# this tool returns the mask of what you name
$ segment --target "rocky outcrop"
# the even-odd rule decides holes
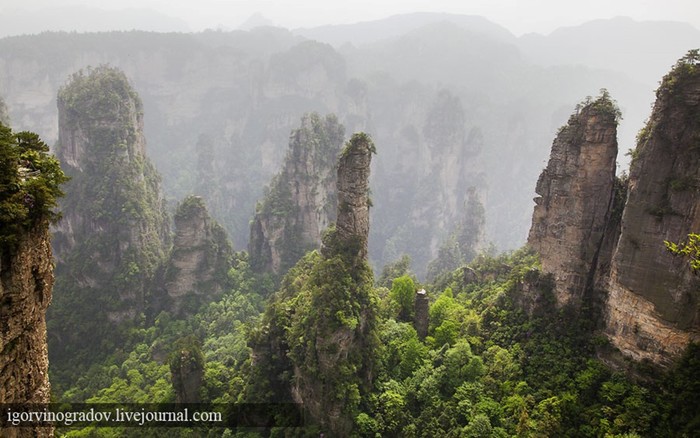
[[[373,195],[379,206],[373,214],[377,214],[369,248],[373,259],[385,263],[398,258],[403,254],[410,255],[416,275],[420,278],[433,279],[436,265],[428,272],[430,262],[449,253],[456,253],[449,246],[456,248],[455,237],[468,212],[475,211],[464,207],[470,203],[470,193],[466,188],[474,187],[477,192],[486,193],[484,168],[477,164],[482,160],[483,134],[473,119],[473,112],[469,112],[460,96],[445,89],[424,96],[421,104],[404,102],[392,109],[391,118],[378,120],[379,133],[392,128],[395,119],[401,124],[382,150],[381,160],[377,160],[377,181]],[[423,96],[424,90],[412,89],[410,95]]]
[[[124,327],[142,320],[149,298],[148,287],[157,268],[162,262],[170,240],[168,220],[160,187],[160,177],[146,156],[143,129],[143,108],[140,99],[122,72],[113,68],[104,66],[74,74],[58,94],[59,120],[59,137],[56,153],[72,179],[66,187],[66,196],[61,204],[65,216],[55,229],[55,251],[57,262],[56,299],[48,318],[55,325],[50,354],[72,361],[77,351],[88,346],[93,354],[105,340],[119,338],[118,326]]]
[[[369,195],[369,180],[371,157],[375,150],[371,139],[363,133],[353,135],[340,156],[337,175],[337,193],[338,200],[337,217],[335,231],[335,245],[340,245],[335,250],[347,254],[356,259],[366,261],[367,257],[367,246],[369,231],[369,213],[371,202]]]
[[[210,217],[202,198],[197,196],[189,196],[179,205],[174,217],[175,231],[173,247],[166,265],[161,283],[164,289],[163,302],[158,305],[155,314],[160,310],[166,310],[176,315],[193,314],[202,303],[213,300],[223,292],[227,281],[227,274],[233,260],[233,250],[224,229]]]
[[[476,257],[479,246],[483,243],[485,223],[485,211],[475,187],[470,187],[467,191],[466,199],[462,211],[462,216],[452,232],[439,248],[437,257],[427,265],[427,280],[433,282],[441,275],[445,273],[451,273],[456,269],[470,262]]]
[[[415,295],[414,308],[415,314],[413,323],[420,340],[424,340],[428,333],[429,323],[429,299],[425,290],[426,289],[419,289]]]
[[[350,436],[358,410],[360,397],[371,389],[374,378],[374,361],[376,345],[376,298],[373,288],[373,275],[367,260],[367,241],[369,230],[369,179],[371,155],[374,151],[373,143],[366,134],[355,134],[347,143],[339,159],[337,183],[338,201],[336,226],[331,228],[324,234],[321,252],[313,251],[304,256],[285,276],[280,289],[272,299],[259,327],[251,334],[252,364],[251,380],[248,385],[253,401],[271,401],[290,400],[302,405],[310,420],[329,436]],[[260,393],[268,398],[260,400]]]
[[[689,233],[700,231],[700,150],[697,145],[700,134],[700,58],[696,51],[683,58],[663,80],[657,92],[657,99],[646,127],[640,132],[630,171],[629,192],[622,219],[621,235],[612,262],[607,303],[606,330],[613,344],[626,355],[638,360],[647,359],[664,365],[682,352],[690,341],[700,341],[700,278],[691,272],[685,259],[675,257],[666,250],[664,241],[684,241]]]
[[[336,212],[335,164],[343,142],[344,129],[333,114],[323,117],[314,113],[303,116],[300,127],[291,133],[288,152],[282,170],[273,180],[263,201],[259,204],[251,226],[249,249],[251,264],[255,270],[282,274],[292,267],[307,251],[320,247],[321,233],[335,220]]]
[[[169,365],[173,387],[175,391],[177,403],[201,403],[201,398],[200,393],[204,375],[204,358],[197,340],[194,337],[180,338],[176,343],[174,351],[170,354]]]
[[[59,187],[66,179],[56,159],[48,154],[49,148],[34,133],[14,133],[6,126],[0,124],[0,227],[0,405],[16,404],[22,405],[50,403],[50,390],[48,370],[46,311],[51,301],[54,281],[52,252],[48,225],[60,217],[55,210],[56,198],[63,195]],[[9,424],[5,414],[0,423],[0,437],[38,437],[53,436],[53,428],[27,422],[18,428]]]
[[[305,330],[300,339],[288,338],[293,367],[292,399],[305,406],[311,417],[333,436],[349,436],[353,426],[353,413],[357,406],[357,398],[353,395],[367,391],[373,380],[373,357],[376,306],[373,302],[373,275],[367,260],[367,241],[369,233],[369,182],[371,158],[376,149],[368,134],[356,132],[346,144],[338,161],[337,182],[338,203],[336,225],[324,235],[321,260],[314,268],[305,287],[310,293],[299,300],[302,304],[305,298],[313,310],[298,327]],[[302,305],[294,318],[299,318],[307,312]]]
[[[604,238],[613,210],[617,148],[616,130],[617,124],[617,110],[605,92],[598,100],[585,102],[559,132],[553,144],[549,163],[540,176],[536,188],[537,195],[528,244],[539,253],[543,272],[552,274],[555,278],[554,289],[558,305],[562,306],[568,304],[579,305],[585,292],[593,287]]]
[[[600,99],[583,107],[562,130],[555,141],[549,165],[538,180],[535,212],[528,243],[540,253],[543,272],[552,274],[558,304],[574,304],[576,311],[585,308],[594,313],[584,316],[590,319],[602,314],[602,326],[613,346],[634,360],[648,360],[664,367],[680,356],[690,342],[700,341],[700,279],[684,258],[675,256],[666,249],[665,241],[679,242],[700,230],[700,149],[697,144],[700,133],[700,54],[691,50],[662,80],[651,117],[639,135],[631,166],[628,183],[613,179],[615,152],[615,116],[608,105],[600,106]]]
[[[54,280],[50,239],[47,223],[20,236],[17,248],[11,250],[4,245],[0,247],[0,343],[2,354],[0,354],[0,404],[19,403],[44,404],[50,401],[50,386],[48,376],[48,357],[45,313],[51,300]],[[0,435],[8,437],[38,437],[53,436],[52,428],[42,428],[28,427],[4,429],[0,426]]]

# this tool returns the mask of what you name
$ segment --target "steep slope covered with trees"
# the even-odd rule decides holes
[[[71,180],[66,187],[66,196],[60,204],[65,216],[56,228],[54,245],[57,262],[57,280],[54,304],[49,314],[51,354],[55,372],[72,372],[90,364],[94,358],[112,351],[125,342],[129,328],[142,324],[150,293],[150,282],[169,245],[169,225],[160,188],[160,177],[146,155],[141,101],[122,72],[114,68],[103,66],[88,71],[76,73],[59,93],[60,137],[55,151]]]
[[[291,400],[301,404],[321,431],[336,436],[348,436],[353,428],[354,417],[358,412],[362,398],[371,391],[374,374],[374,355],[376,348],[376,300],[373,289],[373,275],[367,260],[367,240],[369,232],[369,177],[371,156],[375,146],[366,134],[353,134],[339,158],[337,182],[338,203],[336,224],[325,233],[321,253],[311,252],[290,271],[269,306],[261,325],[252,340],[253,350],[252,375],[248,394],[251,401],[268,401]]]
[[[250,230],[249,253],[253,268],[261,272],[268,272],[282,275],[310,250],[320,248],[322,232],[335,220],[336,214],[335,164],[344,140],[344,128],[333,114],[322,118],[317,112],[303,116],[299,129],[293,130],[290,136],[289,148],[281,172],[274,177],[263,199],[258,205]]]
[[[28,132],[14,133],[0,121],[0,372],[0,401],[4,406],[48,403],[50,399],[46,322],[46,311],[51,301],[54,279],[49,225],[59,219],[60,215],[56,212],[57,200],[63,193],[60,187],[67,179],[59,166],[58,160],[48,154],[49,149],[36,134]],[[0,435],[16,437],[30,436],[45,437],[52,436],[53,427],[11,428],[5,418],[0,425]]]

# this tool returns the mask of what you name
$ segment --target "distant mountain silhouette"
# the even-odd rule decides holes
[[[263,15],[259,12],[255,12],[238,27],[239,30],[251,30],[257,27],[270,26],[274,25],[272,21]]]
[[[626,17],[590,21],[579,26],[560,28],[548,35],[530,34],[521,37],[516,41],[524,56],[539,64],[550,65],[577,64],[597,68],[617,70],[643,82],[657,82],[684,52],[668,51],[669,47],[682,47],[688,50],[696,47],[700,38],[700,31],[688,23],[665,21],[648,21],[638,22]]]
[[[0,37],[20,35],[36,34],[47,31],[66,31],[89,32],[121,30],[125,31],[134,30],[140,30],[160,32],[186,32],[191,31],[184,20],[165,15],[152,9],[142,8],[136,8],[117,10],[107,10],[83,6],[65,6],[29,11],[3,12],[0,16]]]
[[[483,35],[502,42],[514,42],[516,37],[505,28],[492,22],[485,18],[480,16],[463,15],[443,13],[412,13],[392,16],[384,19],[340,25],[329,25],[310,28],[303,28],[292,30],[296,34],[311,39],[328,43],[335,46],[339,46],[348,43],[358,46],[400,36],[422,27],[436,23],[447,22],[463,27],[474,33]]]

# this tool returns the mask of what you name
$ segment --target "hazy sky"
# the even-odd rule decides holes
[[[609,18],[622,15],[638,20],[671,20],[688,22],[700,29],[700,0],[598,0],[575,1],[563,0],[341,0],[124,0],[0,0],[0,14],[9,14],[24,11],[71,5],[84,5],[104,9],[147,8],[187,22],[191,30],[197,31],[207,28],[235,28],[255,12],[259,12],[275,24],[288,28],[309,27],[327,24],[340,24],[377,19],[396,14],[421,11],[444,12],[483,16],[506,27],[517,35],[529,32],[547,33],[560,26],[575,25],[597,18]]]

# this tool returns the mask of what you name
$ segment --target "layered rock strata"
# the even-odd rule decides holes
[[[225,231],[219,224],[210,217],[202,198],[197,196],[189,196],[179,206],[174,217],[175,231],[173,247],[164,272],[163,284],[165,295],[159,307],[176,315],[181,315],[195,312],[203,302],[212,300],[221,295],[226,285],[228,271],[232,264],[233,250]]]
[[[369,230],[369,180],[371,156],[374,151],[373,143],[366,134],[355,134],[347,143],[339,160],[337,178],[338,204],[336,226],[331,226],[324,234],[321,252],[311,251],[286,274],[280,288],[271,301],[259,327],[252,335],[252,378],[249,384],[253,400],[258,402],[261,394],[266,394],[264,401],[291,400],[301,405],[313,423],[330,436],[351,436],[360,397],[372,388],[376,343],[376,301],[373,274],[367,260],[367,242]]]
[[[555,141],[549,165],[538,180],[536,205],[528,243],[541,254],[542,271],[553,274],[555,295],[559,305],[572,304],[578,309],[586,308],[603,316],[602,325],[613,346],[628,357],[667,366],[680,356],[690,342],[700,341],[700,279],[687,260],[668,251],[665,242],[681,242],[700,230],[700,83],[700,56],[695,49],[680,60],[662,81],[650,119],[639,135],[627,183],[614,179],[615,116],[608,105],[600,106],[600,99],[582,108],[562,130]]]
[[[56,299],[49,313],[49,322],[53,328],[50,340],[52,358],[60,369],[65,361],[76,361],[67,368],[90,365],[87,360],[76,362],[79,352],[89,348],[89,358],[99,357],[98,352],[106,353],[130,327],[143,321],[151,296],[151,283],[158,267],[162,265],[170,243],[169,221],[160,187],[160,177],[146,155],[146,144],[143,132],[143,108],[140,98],[121,71],[105,66],[75,73],[58,94],[59,124],[59,139],[55,152],[72,180],[66,185],[66,195],[61,204],[64,217],[55,229],[54,250],[57,261]]]
[[[700,278],[690,270],[687,260],[674,256],[666,250],[664,241],[684,241],[689,233],[700,232],[700,89],[700,57],[691,53],[677,64],[661,83],[650,119],[640,134],[630,171],[629,192],[622,219],[621,235],[612,261],[607,304],[606,330],[613,344],[625,354],[638,360],[645,359],[664,364],[680,354],[689,342],[700,340]]]
[[[369,226],[369,213],[371,202],[369,195],[369,180],[371,157],[374,150],[374,145],[366,134],[355,134],[343,151],[339,160],[337,178],[338,205],[336,227],[336,237],[339,244],[345,246],[357,260],[367,260]]]
[[[48,362],[47,339],[45,313],[51,300],[54,281],[51,246],[47,223],[21,235],[17,248],[12,250],[4,246],[0,247],[0,347],[0,404],[47,404],[50,399],[50,386],[48,376]],[[52,428],[33,427],[7,428],[0,427],[0,435],[7,438],[22,437],[46,437],[53,436]]]
[[[251,226],[249,249],[251,264],[255,270],[280,274],[291,268],[307,251],[320,247],[321,233],[335,220],[336,210],[335,164],[343,142],[344,128],[333,115],[322,117],[314,113],[303,116],[300,127],[291,133],[288,152],[281,172],[273,179],[266,197],[259,205]]]
[[[555,278],[555,293],[558,305],[579,304],[586,289],[591,288],[606,228],[611,216],[613,199],[617,150],[616,127],[616,113],[609,98],[605,95],[594,101],[585,103],[560,130],[553,144],[549,162],[537,181],[535,204],[531,228],[528,238],[528,244],[539,253],[543,272],[552,274]]]

